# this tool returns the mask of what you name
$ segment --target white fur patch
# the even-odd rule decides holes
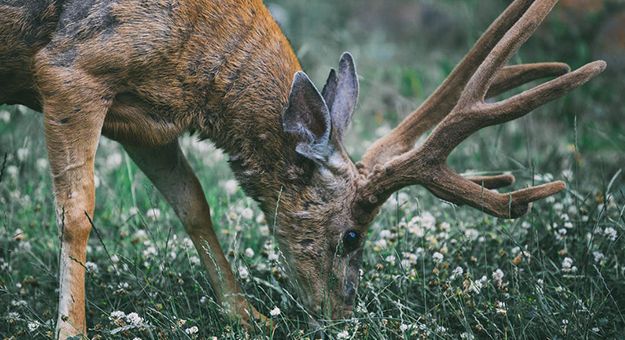
[[[340,168],[344,166],[345,164],[344,160],[339,152],[333,152],[328,159],[328,165],[333,168]]]

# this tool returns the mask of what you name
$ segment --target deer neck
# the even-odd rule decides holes
[[[287,40],[262,4],[255,9],[253,21],[241,27],[240,38],[227,50],[221,51],[219,61],[206,66],[213,68],[210,84],[198,84],[211,89],[205,95],[204,102],[199,104],[202,108],[198,126],[202,136],[211,140],[229,155],[229,163],[236,177],[246,194],[258,202],[267,216],[271,216],[281,192],[293,188],[298,180],[304,180],[304,176],[310,165],[295,153],[296,137],[286,133],[282,125],[282,114],[287,106],[292,81],[295,73],[301,69],[298,61]],[[212,43],[207,41],[208,47]]]

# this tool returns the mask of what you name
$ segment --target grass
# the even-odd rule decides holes
[[[492,218],[473,209],[453,206],[434,198],[422,188],[411,188],[394,195],[370,227],[354,318],[320,323],[329,339],[622,339],[625,322],[625,177],[620,171],[624,163],[625,138],[621,121],[624,72],[611,69],[579,90],[517,121],[478,132],[453,153],[449,164],[459,172],[471,169],[513,172],[518,180],[514,188],[556,180],[566,180],[567,191],[537,203],[528,215],[514,220]],[[171,209],[116,143],[102,139],[96,160],[97,204],[87,258],[87,319],[90,339],[312,339],[305,312],[292,294],[270,230],[256,205],[239,190],[221,152],[207,143],[199,143],[185,135],[182,145],[203,186],[223,248],[250,301],[279,325],[274,334],[247,334],[239,324],[228,319],[217,303],[197,254]],[[506,1],[402,1],[386,6],[380,1],[292,1],[277,1],[288,20],[281,22],[306,70],[319,86],[344,49],[355,54],[362,86],[359,106],[346,143],[350,152],[357,160],[371,142],[394,126],[432,92],[486,26],[504,9]],[[46,339],[52,337],[57,307],[58,241],[51,181],[47,165],[41,115],[19,106],[1,106],[0,111],[0,156],[6,154],[0,184],[0,339]],[[572,29],[563,9],[557,8],[541,29],[513,59],[513,63],[559,60],[577,67],[593,59],[593,33],[618,7],[606,7],[604,11],[588,16]],[[440,39],[427,38],[435,28],[403,22],[383,19],[388,11],[396,15],[415,3],[443,24]]]

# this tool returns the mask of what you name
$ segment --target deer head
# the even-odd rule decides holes
[[[341,57],[338,72],[332,70],[321,93],[303,72],[295,73],[288,104],[283,116],[284,130],[298,137],[296,152],[315,166],[307,185],[295,190],[286,191],[280,201],[276,216],[276,235],[288,262],[297,276],[309,306],[317,310],[322,309],[334,318],[348,316],[353,306],[363,248],[368,225],[391,194],[409,185],[423,185],[440,198],[458,204],[465,204],[497,217],[516,218],[526,213],[533,202],[566,189],[564,182],[555,182],[508,193],[498,193],[488,190],[512,184],[515,178],[509,175],[465,179],[446,166],[446,158],[458,144],[482,128],[516,119],[580,86],[605,69],[604,61],[592,62],[573,72],[563,63],[543,63],[504,67],[514,52],[525,42],[555,5],[556,0],[516,0],[487,30],[470,52],[428,100],[386,136],[377,141],[356,165],[351,161],[342,144],[342,138],[356,105],[359,88],[353,58],[347,53]],[[554,76],[558,77],[543,84],[501,101],[489,102],[484,100],[533,80]],[[416,140],[427,131],[436,127],[422,145],[415,147]]]

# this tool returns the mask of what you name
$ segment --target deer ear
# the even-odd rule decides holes
[[[331,70],[325,85],[323,89],[322,94],[328,106],[330,112],[333,127],[337,130],[339,138],[342,138],[343,134],[347,127],[356,105],[359,91],[359,87],[356,70],[352,55],[346,51],[342,56],[339,63],[339,70],[337,75],[334,69]]]
[[[317,162],[325,162],[331,154],[333,149],[329,144],[329,140],[331,128],[331,120],[329,110],[324,99],[312,82],[304,72],[298,71],[295,75],[292,85],[287,109],[283,112],[283,126],[285,131],[289,133],[295,133],[303,137],[304,141],[300,143],[296,148],[297,152],[302,155]]]

